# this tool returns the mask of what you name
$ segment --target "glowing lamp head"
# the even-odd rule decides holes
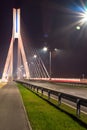
[[[76,26],[76,29],[79,30],[80,30],[80,26]]]
[[[34,55],[34,58],[37,58],[37,55]]]
[[[83,15],[83,22],[87,22],[87,11],[85,11]]]
[[[43,50],[45,52],[49,49],[46,47],[44,47]]]

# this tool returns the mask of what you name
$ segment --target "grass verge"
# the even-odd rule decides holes
[[[23,87],[22,85],[18,84],[18,87],[22,96],[23,100],[26,110],[29,119],[33,130],[87,130],[87,129],[84,125],[84,124],[80,122],[75,120],[75,118],[73,118],[68,114],[63,111],[63,110],[55,108],[55,107],[51,105],[47,102],[36,95],[32,92]]]

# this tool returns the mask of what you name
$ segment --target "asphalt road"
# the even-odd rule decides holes
[[[38,82],[32,81],[26,81],[34,85],[42,87],[49,88],[53,90],[54,90],[65,93],[70,94],[72,95],[81,97],[87,99],[87,87],[81,87],[77,86],[79,87],[75,86],[77,87],[69,86],[65,86],[52,83],[48,82],[40,82],[36,81]]]
[[[25,112],[21,96],[18,89],[14,83],[11,82],[9,83],[3,87],[1,88],[0,89],[0,130],[30,130],[29,125],[29,123],[27,119],[26,112]]]

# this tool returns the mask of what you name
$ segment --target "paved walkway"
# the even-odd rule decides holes
[[[26,112],[25,112],[21,96],[18,89],[14,83],[8,83],[8,84],[1,88],[0,89],[0,130],[32,130],[28,127],[30,127],[29,124],[28,120],[27,119]]]

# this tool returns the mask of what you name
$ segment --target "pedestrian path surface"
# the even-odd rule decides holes
[[[29,125],[29,123],[27,119],[26,112],[25,112],[21,96],[19,91],[14,82],[10,82],[8,83],[4,86],[5,87],[0,88],[0,130],[29,130],[31,129]]]

